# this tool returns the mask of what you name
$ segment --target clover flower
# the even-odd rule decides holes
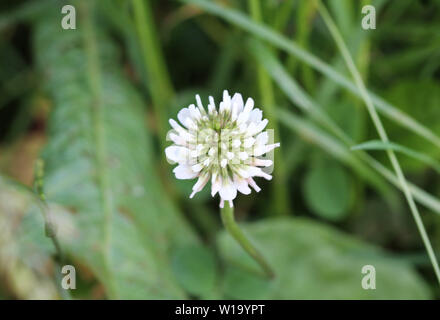
[[[217,110],[213,97],[209,97],[209,103],[206,111],[198,94],[196,97],[197,107],[193,104],[179,111],[177,118],[181,124],[172,119],[168,120],[173,128],[166,137],[175,144],[165,149],[167,159],[172,163],[178,164],[173,171],[177,179],[198,179],[192,189],[191,198],[198,192],[211,180],[211,194],[213,198],[218,192],[220,197],[220,206],[222,209],[226,200],[232,208],[238,191],[244,194],[251,194],[250,186],[258,193],[260,189],[252,177],[262,177],[270,181],[272,176],[261,169],[272,166],[273,160],[264,159],[264,155],[280,145],[279,143],[269,144],[269,136],[268,131],[263,131],[268,124],[268,120],[263,118],[261,109],[254,108],[254,101],[249,97],[245,104],[241,95],[236,92],[232,98],[226,89],[223,93],[223,98]]]

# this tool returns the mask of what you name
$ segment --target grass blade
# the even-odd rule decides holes
[[[385,142],[378,140],[372,140],[357,145],[352,147],[351,150],[386,150],[390,149],[396,152],[398,152],[420,161],[429,166],[433,166],[434,170],[440,173],[440,163],[431,157],[423,153],[419,152],[407,147],[391,142]]]

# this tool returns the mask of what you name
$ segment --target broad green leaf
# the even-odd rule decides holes
[[[172,262],[172,268],[177,280],[186,291],[193,295],[200,297],[207,297],[212,295],[215,289],[217,278],[217,271],[216,260],[213,251],[201,245],[190,245],[188,246],[179,248],[173,255]]]
[[[351,180],[344,169],[337,162],[327,161],[322,161],[310,167],[308,173],[306,174],[303,186],[303,191],[307,206],[316,214],[326,219],[334,221],[338,221],[342,219],[348,214],[353,194],[353,185]]]
[[[152,157],[154,151],[145,126],[145,115],[140,97],[121,73],[119,63],[119,53],[104,31],[95,24],[91,3],[80,2],[78,6],[77,30],[64,30],[58,27],[60,7],[57,6],[35,25],[34,40],[37,63],[43,74],[42,82],[53,102],[53,109],[48,129],[49,141],[42,154],[46,164],[45,190],[48,201],[61,206],[65,222],[70,228],[69,236],[62,237],[62,244],[73,257],[90,268],[105,287],[109,298],[157,299],[162,298],[183,298],[184,294],[176,283],[169,266],[169,252],[173,248],[195,242],[196,238],[173,205],[158,179]]]
[[[259,267],[237,244],[228,234],[222,233],[218,239],[221,255],[233,271],[226,272],[224,282],[224,298],[245,299],[250,297],[262,299],[427,299],[432,296],[429,287],[410,264],[393,259],[380,249],[340,232],[329,226],[301,218],[291,219],[284,218],[264,221],[245,225],[244,229],[274,268],[276,275],[274,280],[266,280],[250,271],[257,273]],[[375,267],[376,275],[376,290],[366,290],[362,288],[361,282],[364,275],[361,272],[364,265],[371,265]]]
[[[432,167],[440,174],[440,163],[429,156],[425,154],[395,143],[391,142],[385,142],[378,140],[371,140],[373,141],[368,141],[352,147],[351,150],[388,150],[388,149],[404,154],[425,164]]]
[[[0,176],[0,277],[2,280],[1,289],[7,289],[9,294],[13,297],[20,299],[55,299],[59,297],[53,274],[54,265],[50,255],[52,247],[50,242],[45,246],[41,246],[33,241],[34,238],[32,232],[39,232],[43,238],[42,229],[30,229],[28,233],[22,232],[22,224],[25,219],[26,213],[36,200],[32,192],[20,186],[12,184],[6,179]]]

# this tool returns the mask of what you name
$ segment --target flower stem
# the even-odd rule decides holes
[[[50,214],[49,207],[46,201],[46,197],[44,193],[44,182],[43,178],[44,174],[44,163],[42,159],[39,159],[36,161],[35,172],[34,190],[38,198],[38,205],[43,215],[44,220],[45,224],[45,233],[48,238],[50,238],[54,246],[56,254],[54,258],[55,270],[55,278],[57,283],[61,283],[60,282],[61,267],[65,265],[65,257],[62,250],[58,239],[56,234],[56,230],[51,218]],[[61,288],[57,286],[59,289],[59,293],[62,298],[66,300],[72,300],[69,291]]]
[[[244,249],[262,268],[266,274],[269,278],[273,278],[275,275],[272,269],[269,264],[256,248],[252,245],[250,241],[243,232],[238,226],[234,218],[234,210],[226,204],[224,208],[221,209],[221,218],[224,226],[229,233],[240,245]]]

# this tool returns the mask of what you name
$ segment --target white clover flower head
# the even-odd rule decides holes
[[[167,160],[178,164],[173,171],[177,179],[198,179],[194,186],[190,198],[203,189],[206,184],[211,180],[211,194],[213,198],[217,192],[220,197],[220,207],[223,208],[225,200],[232,207],[238,191],[244,194],[251,194],[250,186],[258,193],[260,189],[252,177],[262,177],[270,181],[273,177],[261,168],[271,166],[274,161],[264,158],[265,154],[280,146],[279,142],[270,144],[268,130],[263,131],[268,123],[268,119],[263,119],[261,110],[254,107],[254,101],[249,97],[245,104],[241,95],[236,92],[232,98],[226,89],[217,110],[213,99],[210,95],[206,112],[204,108],[200,96],[196,95],[197,107],[193,104],[179,111],[177,117],[181,125],[173,119],[168,120],[173,128],[166,137],[174,143],[165,149]]]

